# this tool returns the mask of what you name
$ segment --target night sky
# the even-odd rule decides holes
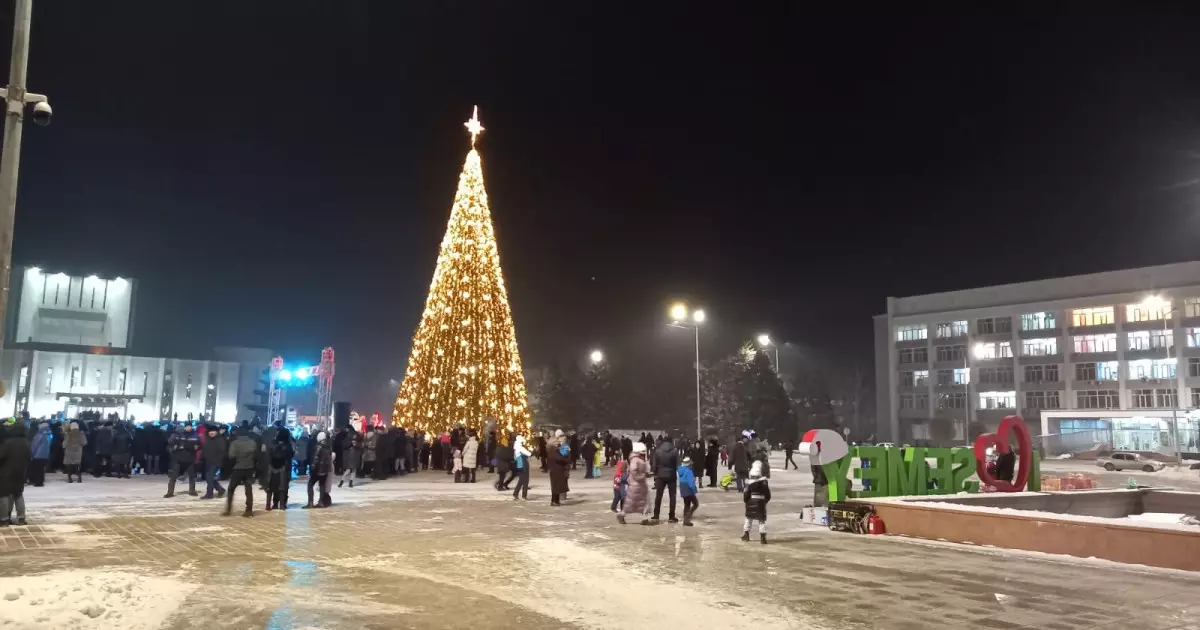
[[[949,15],[948,5],[913,5],[912,14],[807,14],[801,2],[570,2],[410,0],[137,0],[68,2],[36,0],[28,89],[48,94],[56,112],[52,126],[25,128],[14,259],[18,263],[140,279],[135,351],[196,353],[220,344],[270,347],[313,362],[327,343],[339,350],[338,397],[387,410],[424,300],[468,141],[461,124],[477,103],[486,131],[480,146],[522,353],[527,367],[580,358],[597,344],[615,358],[688,353],[689,341],[662,326],[668,300],[686,297],[708,308],[704,353],[715,358],[765,329],[834,369],[871,364],[871,316],[884,311],[888,297],[1191,259],[1200,222],[1200,178],[1200,19],[1166,4],[1056,3],[1054,14]],[[11,2],[2,2],[2,33],[11,31]]]

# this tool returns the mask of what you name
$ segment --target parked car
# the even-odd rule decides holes
[[[1108,471],[1131,470],[1140,470],[1146,472],[1156,472],[1165,468],[1165,463],[1144,458],[1139,453],[1125,452],[1115,452],[1107,457],[1101,457],[1096,460],[1096,464]]]

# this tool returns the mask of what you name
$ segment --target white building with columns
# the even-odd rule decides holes
[[[226,350],[221,354],[230,360],[219,360],[215,352],[213,357],[178,358],[145,356],[132,352],[137,284],[133,279],[75,275],[34,267],[14,268],[4,349],[0,354],[0,378],[7,388],[0,400],[0,417],[25,412],[38,419],[62,412],[69,418],[87,410],[144,420],[209,417],[221,422],[232,422],[251,417],[244,403],[256,402],[254,380],[270,359],[270,351],[253,349]]]

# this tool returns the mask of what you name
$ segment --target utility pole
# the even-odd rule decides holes
[[[9,82],[7,88],[0,91],[5,103],[5,115],[3,149],[0,159],[0,347],[3,347],[7,305],[10,291],[11,263],[20,153],[25,107],[30,104],[34,105],[34,122],[41,125],[49,124],[51,112],[45,95],[26,93],[26,81],[32,4],[32,0],[15,0],[13,35]]]

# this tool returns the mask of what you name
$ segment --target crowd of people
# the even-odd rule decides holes
[[[47,474],[62,470],[68,483],[83,483],[85,476],[127,478],[134,475],[167,475],[166,499],[175,497],[178,479],[187,477],[188,495],[206,499],[225,499],[224,515],[230,515],[237,487],[245,490],[245,517],[254,514],[253,488],[257,485],[266,494],[265,510],[288,509],[288,491],[292,478],[307,476],[307,509],[330,507],[333,481],[340,488],[365,477],[377,480],[428,470],[442,470],[457,483],[477,483],[481,467],[498,476],[493,484],[497,491],[512,491],[514,500],[527,500],[533,458],[549,478],[551,506],[560,506],[568,494],[571,473],[582,467],[584,479],[599,478],[612,467],[613,497],[611,508],[620,523],[635,514],[647,525],[659,523],[664,495],[668,498],[668,522],[677,524],[677,496],[683,499],[683,526],[692,526],[700,488],[736,485],[746,504],[745,538],[757,520],[762,543],[766,541],[766,504],[769,500],[769,445],[747,430],[729,449],[713,437],[706,442],[643,433],[637,440],[608,433],[540,433],[529,440],[488,423],[482,432],[460,426],[436,436],[384,426],[368,427],[364,432],[348,426],[332,432],[251,421],[235,425],[199,421],[137,422],[87,412],[74,420],[30,422],[27,418],[11,418],[0,429],[0,526],[25,523],[24,486],[43,487]],[[654,481],[654,503],[650,511],[649,482]],[[197,491],[197,478],[206,485],[203,496]]]

